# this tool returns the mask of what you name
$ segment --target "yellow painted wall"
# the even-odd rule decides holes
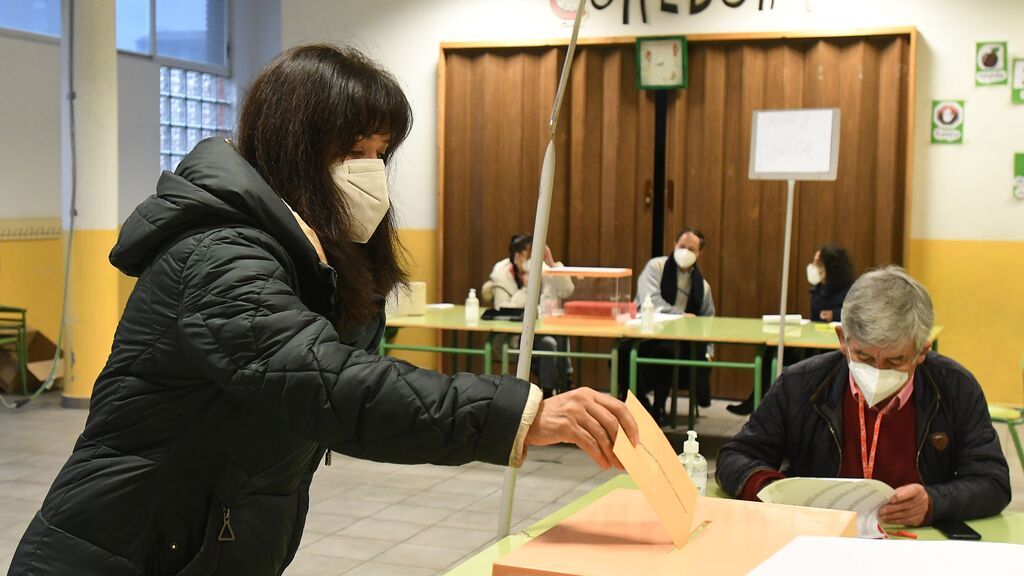
[[[118,284],[118,296],[119,312],[122,312],[126,306],[128,299],[137,281],[136,278],[119,273]]]
[[[0,305],[22,307],[28,310],[27,323],[53,341],[57,341],[59,330],[63,281],[63,242],[57,238],[50,239],[7,241],[0,242]]]
[[[56,343],[59,334],[63,273],[63,239],[54,238],[40,240],[0,241],[0,304],[27,308],[29,325],[37,329]],[[101,261],[100,270],[114,274],[84,290],[72,294],[72,301],[83,321],[98,322],[97,313],[112,316],[103,322],[110,327],[115,327],[136,280],[115,271],[106,264],[106,258],[117,234],[112,231],[77,231],[76,236],[76,259],[81,253],[80,266],[76,266],[75,274],[91,273]],[[408,250],[411,279],[428,282],[428,301],[436,301],[436,232],[432,230],[405,229],[400,231],[401,240]],[[93,380],[106,361],[113,333],[110,329],[102,330],[102,334],[84,334],[79,329],[76,362],[80,368],[78,381],[83,382],[90,373]],[[398,342],[408,344],[431,344],[436,342],[435,331],[405,330],[399,335]],[[436,369],[438,363],[436,354],[396,352],[397,356],[425,368]],[[102,302],[114,302],[113,307],[102,306]]]
[[[90,397],[96,380],[105,365],[109,355],[115,330],[122,310],[119,295],[119,277],[121,273],[108,262],[108,255],[117,238],[117,230],[77,230],[72,243],[71,282],[69,296],[69,313],[67,321],[67,340],[65,359],[67,366],[63,395],[67,398],[84,399]]]
[[[408,252],[410,280],[423,281],[427,283],[427,302],[438,302],[437,255],[437,231],[432,229],[400,229],[400,239]],[[403,329],[396,340],[397,344],[426,345],[436,345],[438,336],[434,330]],[[429,353],[394,351],[393,356],[406,360],[419,367],[436,370],[439,366],[438,355]]]
[[[978,378],[990,402],[1024,404],[1024,394],[1020,364],[1024,349],[1024,242],[949,240],[916,240],[911,240],[907,265],[909,272],[929,289],[936,312],[936,322],[945,328],[939,339],[940,352],[960,362]]]

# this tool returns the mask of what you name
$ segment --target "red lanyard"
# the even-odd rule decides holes
[[[859,412],[861,455],[863,473],[865,479],[872,479],[879,433],[884,410],[879,412],[874,425],[874,429],[870,452],[870,456],[868,455],[864,410],[865,403],[863,395],[858,395],[859,402],[858,404]]]

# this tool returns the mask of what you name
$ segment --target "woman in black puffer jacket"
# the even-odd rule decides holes
[[[405,279],[383,167],[411,128],[411,107],[393,78],[355,50],[315,44],[286,51],[254,80],[241,111],[236,144],[220,139],[203,140],[172,173],[162,173],[155,195],[143,202],[125,223],[109,260],[138,281],[120,321],[107,365],[96,382],[85,429],[16,550],[11,575],[280,574],[292,559],[301,537],[313,473],[330,451],[381,461],[456,465],[476,460],[517,466],[528,444],[576,442],[603,466],[618,465],[610,449],[620,422],[635,440],[635,424],[618,401],[585,388],[541,402],[539,388],[510,377],[446,376],[375,354],[384,327],[383,296]]]

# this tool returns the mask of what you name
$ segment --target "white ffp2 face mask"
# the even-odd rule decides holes
[[[819,267],[812,263],[808,265],[806,270],[808,282],[813,286],[817,285],[822,282],[821,272]]]
[[[674,256],[675,261],[679,268],[683,269],[691,267],[696,262],[697,256],[695,253],[688,249],[684,248],[675,249]]]
[[[350,214],[351,240],[358,243],[367,243],[390,208],[387,181],[383,159],[351,159],[332,167],[332,178],[342,193]]]
[[[880,370],[870,365],[850,360],[849,367],[855,383],[863,395],[865,402],[872,407],[899,391],[906,383],[909,377],[908,373],[897,370]]]

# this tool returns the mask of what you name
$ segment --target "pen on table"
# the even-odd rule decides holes
[[[897,536],[912,539],[917,539],[918,535],[914,533],[903,530],[898,530],[894,531],[886,531],[887,534],[893,536]]]

